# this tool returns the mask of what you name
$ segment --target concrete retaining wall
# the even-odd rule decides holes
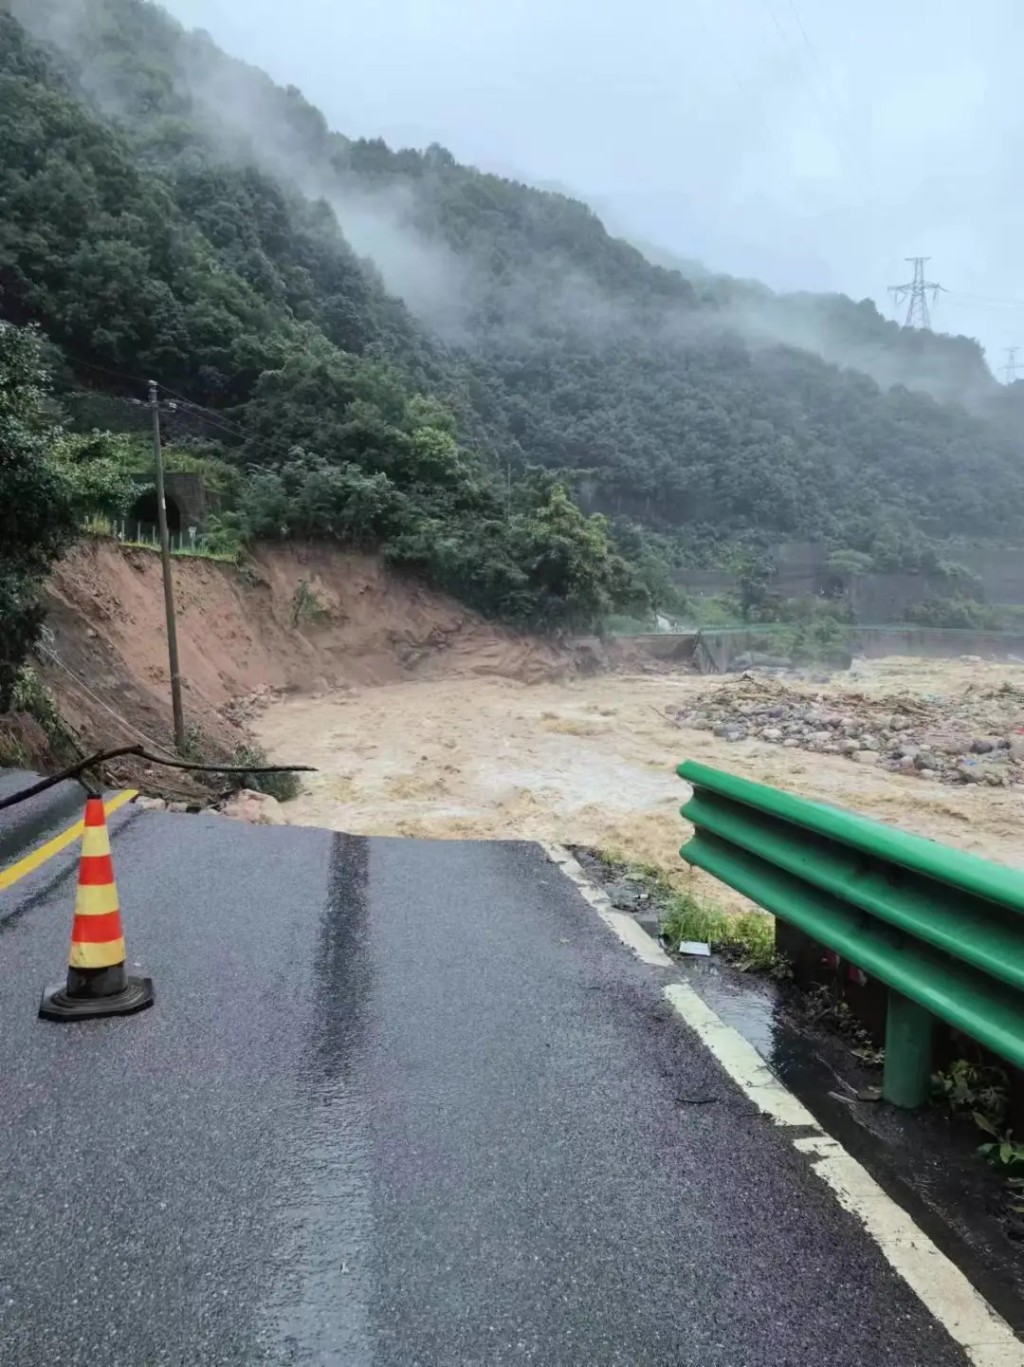
[[[600,642],[597,638],[581,639],[574,644],[592,652],[605,668],[641,660],[694,665],[705,673],[725,673],[738,656],[754,651],[783,655],[783,647],[773,648],[771,639],[779,633],[769,626],[758,628],[613,637]],[[1024,633],[961,631],[922,628],[850,627],[846,639],[851,654],[873,659],[898,656],[954,659],[966,655],[1002,661],[1018,658],[1024,667]]]
[[[1013,632],[950,630],[926,628],[887,628],[858,627],[852,629],[851,644],[854,653],[871,658],[890,656],[921,656],[933,658],[956,658],[963,655],[977,655],[985,659],[1002,660],[1017,656],[1024,665],[1024,634]]]
[[[580,637],[571,641],[576,667],[583,673],[595,673],[611,669],[635,667],[641,669],[646,662],[678,666],[681,670],[693,667],[698,635],[694,633],[643,634],[634,636]]]

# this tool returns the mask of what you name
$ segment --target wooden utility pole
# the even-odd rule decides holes
[[[161,551],[174,734],[176,749],[183,754],[185,746],[185,730],[179,665],[169,539],[167,522],[160,426],[158,384],[150,380],[149,385],[149,402],[152,414],[157,512]]]

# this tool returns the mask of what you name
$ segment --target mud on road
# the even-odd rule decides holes
[[[952,787],[935,779],[865,766],[844,755],[819,754],[751,738],[736,742],[678,725],[674,718],[723,682],[690,674],[660,674],[526,684],[503,678],[464,678],[433,682],[406,682],[275,702],[253,723],[260,739],[274,756],[297,755],[320,768],[288,810],[290,820],[360,834],[466,838],[525,838],[610,849],[670,872],[681,883],[692,877],[720,902],[741,899],[682,870],[677,851],[687,832],[677,810],[686,793],[674,765],[690,757],[840,805],[1005,863],[1024,866],[1020,835],[1024,787]],[[861,663],[826,682],[790,680],[790,687],[841,710],[858,695],[883,697],[904,693],[928,699],[932,707],[961,708],[964,690],[1024,682],[1022,666],[973,661],[885,660]]]

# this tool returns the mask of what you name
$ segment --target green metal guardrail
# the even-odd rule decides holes
[[[927,1098],[930,1084],[932,1021],[938,1017],[1019,1068],[1024,1068],[1024,874],[854,814],[797,797],[694,762],[686,762],[676,772],[693,787],[693,795],[680,810],[696,831],[680,852],[685,861],[703,869],[889,987],[883,1096],[897,1105],[915,1107]]]

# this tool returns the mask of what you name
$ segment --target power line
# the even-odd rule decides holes
[[[236,426],[218,411],[207,408],[193,401],[175,395],[172,399],[166,401],[165,408],[171,412],[182,412],[200,419],[211,426],[225,433],[244,441],[252,440],[246,431]],[[160,391],[171,394],[175,393],[162,385],[158,385]]]
[[[1017,352],[1019,348],[1016,346],[1010,346],[1005,349],[1007,359],[1003,369],[1006,384],[1009,385],[1015,382],[1018,364],[1016,360]]]
[[[182,399],[166,407],[177,409],[182,406],[213,428],[235,437],[244,443],[250,449],[261,450],[279,459],[291,457],[298,446],[308,451],[300,442],[257,436],[231,424],[214,410],[205,409],[200,405],[188,400]],[[167,387],[159,386],[162,390]]]
[[[874,176],[871,161],[855,130],[851,129],[847,108],[839,97],[826,65],[811,39],[794,0],[787,0],[791,15],[810,60],[801,63],[801,75],[807,90],[817,108],[834,148],[845,171],[852,161],[854,173],[862,182],[864,194],[869,198],[873,197]],[[761,0],[762,7],[770,18],[787,51],[793,47],[795,41],[785,28],[771,0]]]
[[[217,410],[206,408],[161,382],[157,382],[159,390],[211,425],[226,433],[250,444],[270,446],[265,439],[255,438],[244,430],[235,426]],[[137,386],[144,392],[148,391],[149,381],[121,372],[86,359],[72,351],[64,343],[54,343],[75,365]],[[140,408],[149,408],[148,398],[135,398],[104,393],[103,398],[127,403]],[[281,443],[282,450],[290,451],[295,444]],[[302,354],[311,354],[307,350]]]
[[[746,99],[749,93],[746,84],[738,73],[731,56],[731,48],[726,48],[729,55],[726,62],[720,55],[719,59],[723,67],[727,66],[728,72],[741,99]],[[711,29],[703,9],[702,0],[693,0],[692,11],[708,43],[709,55],[710,60],[710,49],[715,46]],[[710,92],[710,88],[705,82],[705,89]]]
[[[841,114],[840,103],[828,72],[808,34],[794,0],[788,0],[790,10],[805,45],[822,79],[823,85],[837,112]]]
[[[1024,300],[998,298],[987,296],[980,296],[958,291],[945,291],[952,301],[993,306],[1015,308],[1024,308]]]
[[[926,281],[924,267],[930,257],[912,257],[906,259],[914,264],[913,281],[888,287],[896,306],[900,305],[905,297],[909,299],[905,326],[930,330],[931,326],[928,303],[929,292],[933,302],[943,287],[937,283]]]
[[[123,717],[93,692],[77,674],[47,646],[38,642],[35,649],[50,659],[70,676],[80,689],[127,730],[133,733],[148,745],[157,750],[165,748]]]
[[[770,17],[784,44],[789,47],[789,37],[785,31],[771,3],[771,0],[762,0],[762,6]]]
[[[114,378],[118,379],[145,389],[146,381],[92,361],[88,361],[69,349],[64,343],[54,341],[54,345],[78,366]]]
[[[261,448],[272,454],[290,456],[300,443],[256,436],[239,427],[233,425],[214,410],[209,410],[191,401],[181,399],[166,406],[177,411],[181,406],[210,426],[242,441],[249,447]]]
[[[289,457],[299,443],[257,436],[237,425],[218,411],[202,405],[164,384],[157,381],[158,390],[170,397],[163,407],[168,411],[181,413],[198,418],[205,424],[244,443],[251,448],[261,449],[272,455]],[[79,365],[145,387],[147,382],[86,360],[68,351],[69,356]],[[101,397],[105,400],[128,404],[134,408],[144,410],[149,407],[147,400],[103,393]]]

